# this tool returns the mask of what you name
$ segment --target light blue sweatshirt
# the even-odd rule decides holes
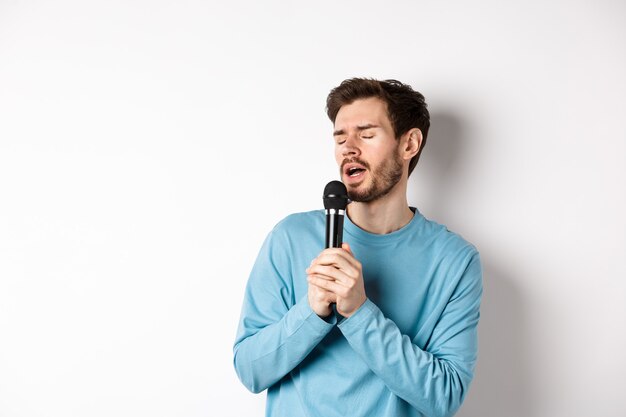
[[[256,393],[268,389],[266,415],[270,417],[364,416],[389,417],[416,416],[450,416],[460,407],[472,379],[477,356],[477,328],[482,287],[482,272],[478,253],[473,246],[441,225],[426,219],[416,210],[411,222],[396,232],[380,236],[364,231],[345,218],[344,241],[350,244],[354,255],[362,264],[367,301],[350,317],[323,319],[316,315],[308,304],[306,269],[324,248],[325,214],[321,210],[290,215],[275,226],[264,242],[249,278],[234,348],[234,365],[239,378],[248,389]]]

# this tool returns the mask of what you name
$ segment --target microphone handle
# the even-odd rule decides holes
[[[345,210],[337,209],[326,209],[326,233],[325,248],[340,248],[342,244],[343,229],[343,225],[344,217]]]
[[[339,209],[326,209],[326,231],[325,248],[340,248],[342,244],[343,230],[343,225],[345,210]],[[331,307],[334,315],[341,317],[336,309],[336,303],[332,303]]]

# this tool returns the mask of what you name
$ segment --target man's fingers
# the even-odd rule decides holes
[[[317,258],[313,260],[312,265],[316,264],[328,266],[333,266],[345,272],[348,276],[355,277],[360,274],[361,264],[348,252],[342,249],[336,249],[333,251],[328,250],[321,253]]]
[[[350,253],[350,255],[354,256],[352,252],[349,244],[345,242],[343,243],[342,244],[342,249],[343,249],[349,253]]]
[[[312,275],[316,275],[323,279],[345,283],[351,279],[346,273],[339,269],[334,266],[330,266],[314,264],[306,270],[307,274]]]
[[[320,278],[331,281],[334,281],[341,285],[345,287],[350,288],[354,286],[357,280],[359,275],[351,276],[339,269],[333,266],[329,266],[319,265],[316,264],[307,269],[307,275],[315,275]],[[357,273],[355,270],[354,272],[356,275]]]
[[[347,288],[333,280],[329,280],[316,275],[308,275],[308,282],[313,285],[320,288],[331,292],[341,297],[345,297],[347,294]]]

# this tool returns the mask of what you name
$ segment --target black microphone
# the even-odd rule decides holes
[[[326,215],[326,231],[325,248],[340,248],[342,244],[343,226],[344,216],[348,201],[347,189],[343,183],[335,180],[328,183],[324,190],[323,199]]]

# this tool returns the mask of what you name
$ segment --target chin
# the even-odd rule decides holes
[[[358,184],[347,185],[346,187],[349,194],[353,193],[362,194],[367,191],[367,187],[362,182]]]

